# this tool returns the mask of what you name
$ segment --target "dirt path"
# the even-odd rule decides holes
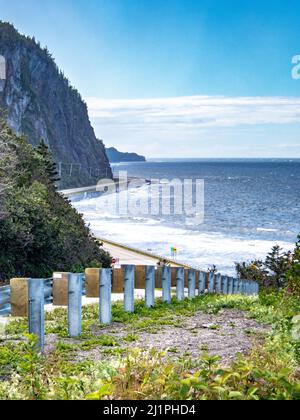
[[[196,359],[205,352],[219,356],[224,366],[230,364],[238,353],[246,354],[253,345],[255,340],[261,340],[269,330],[269,327],[262,325],[253,320],[248,318],[246,313],[236,310],[225,310],[216,315],[211,315],[200,312],[191,317],[177,317],[169,323],[173,325],[148,326],[146,317],[140,324],[133,326],[116,323],[104,329],[93,327],[93,333],[94,337],[112,336],[118,346],[114,348],[120,354],[122,350],[137,348],[142,349],[155,349],[159,351],[165,351],[174,358],[184,356]],[[77,352],[76,359],[99,361],[107,359],[110,351],[108,347],[97,346],[89,350]],[[131,337],[133,343],[127,340]]]

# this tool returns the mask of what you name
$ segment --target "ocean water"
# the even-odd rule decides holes
[[[74,203],[94,232],[101,237],[160,254],[167,257],[171,257],[171,247],[176,247],[178,251],[177,259],[205,269],[215,264],[222,273],[234,274],[234,262],[250,261],[257,258],[264,258],[274,244],[278,244],[285,249],[292,249],[300,231],[300,160],[195,160],[188,160],[155,160],[144,163],[134,163],[115,165],[113,169],[116,175],[121,171],[127,171],[129,176],[150,179],[203,179],[205,184],[204,222],[200,224],[186,219],[185,215],[163,215],[137,214],[121,216],[111,210],[111,204],[121,193],[114,194],[109,198],[110,203],[108,207],[107,197],[102,197],[87,199]],[[130,198],[137,202],[149,195],[149,185],[129,191]]]

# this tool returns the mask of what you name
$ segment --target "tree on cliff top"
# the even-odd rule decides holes
[[[0,115],[0,282],[13,277],[48,277],[55,271],[79,271],[88,266],[98,267],[102,264],[106,268],[111,265],[111,257],[100,248],[80,215],[63,196],[58,193],[55,186],[56,176],[55,169],[48,149],[43,143],[35,149],[27,143],[25,139],[14,135]]]

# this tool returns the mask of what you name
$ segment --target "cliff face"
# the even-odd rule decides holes
[[[106,151],[108,158],[111,163],[132,162],[145,162],[146,158],[143,156],[139,155],[135,153],[125,153],[121,152],[114,148],[107,148]]]
[[[24,134],[32,145],[37,145],[42,138],[51,150],[55,160],[58,164],[62,179],[61,187],[81,186],[95,183],[100,177],[111,177],[112,173],[103,143],[96,138],[88,116],[87,108],[80,95],[69,83],[62,73],[58,69],[47,49],[42,49],[35,40],[21,35],[9,24],[0,22],[0,54],[6,59],[6,81],[0,85],[0,107],[7,109],[7,122],[16,134]]]

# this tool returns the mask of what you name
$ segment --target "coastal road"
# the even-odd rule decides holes
[[[114,258],[118,259],[120,265],[152,265],[156,266],[160,261],[164,260],[168,262],[172,267],[181,267],[186,265],[168,259],[163,257],[157,256],[153,254],[135,249],[130,247],[119,244],[103,239],[98,238],[103,244],[103,248]]]

